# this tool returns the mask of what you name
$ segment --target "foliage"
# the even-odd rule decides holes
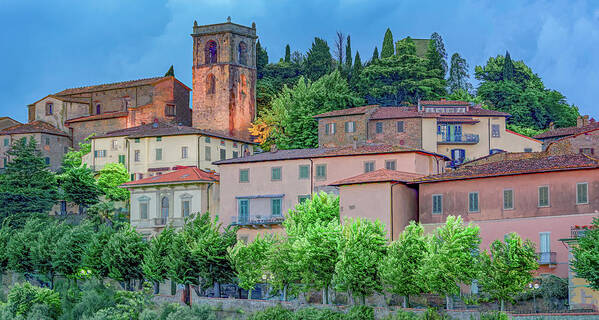
[[[262,311],[257,312],[251,315],[248,319],[249,320],[293,320],[293,314],[290,310],[286,309],[279,305],[278,305],[274,307],[267,308]]]
[[[239,241],[234,247],[229,250],[229,258],[234,268],[239,287],[249,291],[248,298],[251,298],[251,291],[256,287],[254,286],[264,279],[266,272],[266,263],[268,250],[273,241],[271,237],[267,236],[262,237],[258,236],[254,241],[247,244]]]
[[[29,216],[42,215],[47,214],[55,203],[58,197],[58,190],[56,178],[54,174],[48,170],[48,166],[37,147],[37,143],[34,138],[23,138],[16,141],[7,152],[10,160],[7,164],[5,170],[0,176],[0,225],[5,219],[9,218],[10,224],[14,226],[22,226]]]
[[[375,319],[374,314],[374,310],[372,307],[363,305],[358,305],[356,306],[352,306],[348,312],[346,316],[346,320],[373,320]]]
[[[423,262],[428,250],[426,238],[422,226],[412,221],[400,235],[398,240],[391,243],[388,248],[387,255],[383,258],[379,267],[380,276],[384,284],[387,285],[389,291],[407,298],[411,295],[416,295],[426,291],[426,286],[420,272]]]
[[[349,34],[347,37],[346,43],[345,54],[346,54],[345,61],[345,68],[349,70],[352,68],[352,58],[351,39]]]
[[[63,304],[63,319],[80,319],[84,317],[90,317],[100,310],[109,308],[115,305],[115,289],[110,286],[105,286],[102,282],[102,280],[93,279],[86,282],[81,286],[81,291],[73,305],[65,308],[65,304]],[[65,291],[64,295],[69,295]]]
[[[47,307],[48,315],[53,319],[57,319],[61,312],[61,303],[58,293],[46,288],[41,288],[33,286],[30,283],[26,282],[22,284],[15,284],[11,289],[8,295],[7,305],[8,309],[13,316],[27,316],[35,305],[43,305]]]
[[[147,290],[133,292],[129,291],[116,291],[114,297],[115,304],[107,308],[100,309],[92,317],[85,317],[82,319],[93,320],[126,320],[137,319],[144,309],[151,305],[151,295],[148,294]]]
[[[256,62],[257,74],[259,79],[262,78],[262,72],[264,68],[268,63],[268,54],[266,50],[261,45],[259,40],[258,39],[256,46]]]
[[[306,78],[312,81],[315,81],[319,79],[323,76],[329,73],[332,69],[332,64],[333,60],[330,51],[330,49],[326,41],[320,38],[315,37],[314,41],[310,50],[307,52],[304,67],[304,74]]]
[[[83,265],[82,260],[89,243],[91,237],[92,229],[90,225],[86,223],[65,230],[61,238],[56,243],[52,261],[53,267],[57,273],[61,274],[69,278],[74,279],[78,277]]]
[[[391,31],[388,27],[387,29],[384,36],[380,57],[382,59],[388,58],[394,55],[395,50],[394,49],[394,45],[393,36]]]
[[[53,264],[53,256],[56,244],[63,235],[68,229],[66,225],[53,220],[51,220],[46,222],[40,221],[40,227],[37,231],[37,237],[36,241],[30,243],[32,261],[37,274],[45,277],[49,280],[51,289],[53,288],[56,271]]]
[[[61,172],[57,177],[61,191],[61,198],[66,201],[71,202],[86,207],[90,206],[99,202],[99,198],[102,193],[94,177],[94,171],[83,162],[83,157],[91,151],[91,143],[79,143],[79,150],[72,149],[64,155],[62,166],[60,170]]]
[[[439,69],[439,77],[444,78],[448,70],[447,65],[447,55],[442,37],[435,31],[431,36],[428,49],[426,55],[431,69]]]
[[[128,172],[124,165],[120,163],[108,163],[99,171],[97,179],[98,186],[105,195],[108,200],[115,201],[125,201],[129,199],[129,191],[125,188],[120,188],[119,186],[131,180]]]
[[[338,245],[339,258],[336,265],[334,281],[339,290],[349,292],[355,296],[361,297],[363,303],[366,296],[382,290],[380,275],[377,267],[385,254],[387,241],[384,227],[378,220],[374,222],[366,219],[358,218],[356,220],[348,219],[343,225],[340,239]]]
[[[37,261],[44,263],[36,258],[34,247],[38,240],[39,235],[45,227],[45,221],[41,219],[36,219],[34,218],[27,221],[22,229],[9,231],[9,239],[6,246],[5,256],[6,256],[8,269],[22,273],[34,273],[38,268]]]
[[[288,238],[283,238],[275,236],[266,254],[266,269],[269,274],[269,283],[274,290],[283,290],[283,299],[287,301],[287,295],[290,285],[300,281],[300,270],[298,270],[298,265],[294,259],[294,249]]]
[[[166,279],[169,271],[168,260],[168,255],[172,247],[172,243],[176,233],[172,227],[168,226],[159,234],[156,237],[152,238],[144,253],[142,268],[146,279],[155,283],[159,283]]]
[[[291,55],[290,46],[288,43],[285,48],[285,53],[284,62],[289,63],[291,62]]]
[[[584,235],[578,238],[578,244],[572,249],[573,256],[572,267],[578,277],[585,279],[589,283],[590,287],[599,291],[599,218],[593,218],[593,224],[594,228],[585,231]]]
[[[374,49],[372,57],[370,62],[372,63],[380,59],[379,58],[378,48],[375,45],[375,49]]]
[[[325,192],[316,193],[311,199],[308,199],[302,203],[298,203],[294,209],[289,210],[283,223],[283,225],[289,237],[293,240],[294,237],[299,237],[306,233],[308,226],[319,224],[327,224],[333,221],[339,221],[339,197],[331,195]]]
[[[164,76],[167,77],[171,76],[174,77],[175,75],[174,71],[174,67],[175,66],[171,65],[167,72],[166,72]]]
[[[91,238],[83,257],[83,265],[86,269],[90,270],[93,275],[100,279],[108,277],[109,271],[107,263],[103,258],[103,254],[110,239],[117,230],[104,224],[101,224]]]
[[[480,320],[508,320],[509,318],[507,314],[502,312],[496,311],[498,312],[487,312],[481,313],[480,318]]]
[[[510,233],[504,241],[496,240],[491,244],[489,252],[484,252],[481,256],[481,270],[479,282],[483,291],[487,293],[493,298],[501,302],[501,308],[503,312],[504,300],[512,300],[513,296],[523,291],[528,283],[532,281],[532,272],[538,268],[537,258],[534,244],[529,240],[524,241],[515,233]]]
[[[447,81],[449,94],[451,94],[461,91],[468,93],[472,91],[472,86],[469,81],[469,66],[465,59],[456,52],[452,55],[451,59],[451,63],[449,73],[449,77]]]
[[[143,260],[143,256],[146,249],[147,245],[142,239],[141,235],[135,231],[132,227],[126,227],[119,230],[110,237],[102,254],[103,263],[106,265],[109,277],[117,281],[123,282],[127,285],[127,289],[131,289],[130,284],[131,280],[143,278],[143,272],[141,264]]]

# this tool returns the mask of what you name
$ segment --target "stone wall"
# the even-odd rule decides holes
[[[383,143],[408,147],[422,149],[422,118],[406,118],[404,119],[395,119],[373,120],[369,121],[368,131],[369,129],[368,135],[373,142],[378,143]],[[382,123],[383,131],[382,133],[376,133],[376,123],[380,123]],[[403,132],[398,132],[397,127],[397,122],[403,122]]]
[[[588,149],[592,149],[592,154],[588,154],[595,156],[599,154],[599,129],[596,130],[562,139],[556,141],[548,145],[547,149],[546,151],[551,154],[559,154],[578,153],[584,148]]]
[[[111,131],[122,129],[127,127],[127,116],[122,116],[124,117],[120,117],[105,119],[101,119],[86,121],[75,122],[69,123],[69,127],[72,129],[73,143],[76,148],[80,142],[84,142],[85,138],[94,133],[98,135],[104,134]]]
[[[322,118],[318,120],[319,143],[319,147],[340,147],[353,145],[355,143],[359,145],[366,143],[368,139],[367,133],[368,131],[368,120],[369,114],[362,114],[360,115],[351,115],[326,118]],[[355,122],[355,131],[350,133],[345,132],[345,123],[351,121]],[[336,128],[334,134],[326,134],[326,126],[332,123],[334,123]]]

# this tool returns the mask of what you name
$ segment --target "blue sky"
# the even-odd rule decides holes
[[[599,1],[463,1],[333,0],[323,1],[301,0],[242,0],[104,0],[100,1],[62,0],[45,1],[19,0],[0,0],[0,60],[4,76],[0,80],[0,116],[10,116],[20,121],[27,121],[26,105],[46,95],[66,88],[162,75],[172,63],[178,78],[191,87],[192,40],[190,35],[194,19],[200,24],[221,23],[230,15],[233,22],[248,25],[255,21],[261,42],[267,49],[271,61],[277,61],[284,53],[284,47],[288,42],[293,50],[307,51],[315,36],[325,38],[332,47],[336,30],[352,35],[352,50],[359,50],[363,60],[370,57],[375,45],[380,48],[385,30],[390,27],[396,40],[404,37],[425,38],[433,32],[441,33],[449,56],[458,51],[472,67],[485,63],[488,58],[509,50],[513,59],[522,60],[541,76],[547,87],[560,91],[584,113],[599,119],[599,110],[595,103],[599,85]]]

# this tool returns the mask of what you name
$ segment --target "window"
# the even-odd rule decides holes
[[[220,140],[220,144],[221,146],[225,146],[225,140]]]
[[[547,207],[550,205],[549,194],[549,186],[540,186],[538,189],[538,206],[541,207]]]
[[[345,132],[347,133],[351,133],[355,132],[355,122],[353,121],[347,121],[349,122],[345,122]]]
[[[280,167],[272,167],[271,170],[271,180],[274,181],[280,181],[281,179],[281,174],[282,168]]]
[[[237,151],[233,151],[232,155],[233,153],[233,158],[238,158],[239,156],[239,152]]]
[[[9,139],[7,138],[5,138],[3,142],[3,145],[6,146],[4,147],[9,146]]]
[[[68,153],[68,147],[65,146],[64,148],[64,152],[65,154]]]
[[[6,168],[8,160],[5,156],[3,159],[3,168]]]
[[[298,196],[298,203],[303,203],[307,200],[311,198],[311,196],[309,195],[302,195]]]
[[[112,140],[111,146],[112,144],[112,150],[114,150],[118,149],[118,141],[116,140]]]
[[[159,137],[156,137],[156,141],[158,142],[162,141],[162,137],[161,136],[157,136]]]
[[[220,160],[225,160],[226,158],[226,150],[224,149],[220,149]]]
[[[318,164],[320,165],[316,165],[316,178],[318,179],[322,179],[322,180],[326,179],[327,173],[327,169],[326,164]]]
[[[205,137],[205,142],[207,143],[211,143],[211,138],[209,137]]]
[[[500,137],[500,128],[499,124],[493,124],[491,125],[492,137],[496,138]]]
[[[169,104],[168,103],[165,107],[165,116],[175,116],[176,114],[176,109],[175,105]]]
[[[106,157],[106,150],[95,150],[94,153],[94,157],[97,158],[101,158]]]
[[[210,146],[206,146],[205,149],[205,160],[207,161],[211,161],[211,148]]]
[[[325,124],[325,134],[328,135],[334,135],[336,130],[336,124],[334,123],[327,123],[329,124]]]
[[[238,202],[238,222],[241,223],[247,223],[249,220],[249,213],[250,215],[249,208],[249,199],[239,199]]]
[[[436,195],[432,195],[432,214],[442,214],[443,208],[442,209],[443,196],[439,194],[434,194]]]
[[[385,168],[389,170],[396,170],[396,160],[386,160],[385,163]]]
[[[60,211],[61,215],[66,215],[67,213],[67,202],[65,201],[60,201]]]
[[[48,115],[52,115],[53,113],[53,103],[46,103],[45,110],[45,114]]]
[[[215,94],[215,90],[216,82],[215,77],[213,74],[209,74],[206,79],[206,94],[210,95],[211,94]]]
[[[279,198],[275,198],[277,199],[271,199],[271,215],[274,216],[281,216],[281,199]]]
[[[243,41],[239,43],[238,50],[238,60],[239,64],[246,65],[247,63],[247,45]]]
[[[511,189],[505,189],[503,192],[503,209],[505,210],[509,210],[514,209],[513,196],[513,190]]]
[[[373,161],[366,161],[368,162],[364,162],[364,171],[365,173],[369,172],[374,171],[375,167],[375,162]]]
[[[101,114],[101,104],[97,104],[96,107],[96,114]]]
[[[398,121],[397,124],[397,132],[400,133],[404,132],[404,122],[402,121]]]
[[[50,158],[49,157],[45,157],[45,163],[46,165],[50,165]]]
[[[539,263],[542,264],[549,264],[551,261],[551,249],[550,232],[540,232],[539,235],[539,250],[540,248]]]
[[[299,179],[308,179],[310,176],[310,169],[309,165],[300,165],[299,168]]]
[[[181,158],[183,159],[187,159],[188,157],[188,148],[187,146],[183,146],[182,148],[181,146]]]
[[[524,148],[524,152],[530,153],[531,151],[532,153],[532,148]]]
[[[592,155],[594,154],[594,148],[580,148],[579,151],[579,153],[583,154]]]
[[[140,138],[135,138],[134,141],[134,143],[140,143]]]
[[[148,217],[148,202],[146,201],[142,202],[140,202],[140,219],[147,219]]]
[[[217,45],[216,41],[212,40],[210,40],[206,43],[205,48],[205,64],[213,64],[218,62],[217,55]]]
[[[577,183],[576,195],[577,195],[576,199],[576,203],[579,204],[588,204],[588,184],[586,183]]]
[[[169,198],[165,196],[166,197],[162,197],[161,204],[161,217],[163,218],[167,218],[169,215]]]
[[[183,217],[187,217],[190,215],[191,201],[192,200],[187,199],[183,199],[181,205],[182,203],[182,215]]]
[[[479,193],[477,192],[470,192],[469,195],[469,212],[479,212]]]
[[[45,139],[45,145],[50,145],[50,138],[49,137],[45,137],[44,141]]]
[[[134,150],[134,161],[136,162],[140,162],[140,150]]]
[[[162,160],[162,150],[161,148],[157,148],[156,150],[155,148],[155,160]]]
[[[239,172],[239,182],[249,182],[249,169],[240,169]]]
[[[383,133],[383,123],[381,122],[376,122],[375,126],[376,130],[377,135],[378,134]]]
[[[452,149],[451,152],[451,157],[454,163],[456,164],[460,164],[464,162],[465,158],[465,150],[463,149]]]
[[[125,163],[125,155],[118,155],[118,162],[124,165]]]
[[[502,152],[504,151],[500,149],[490,149],[490,155]]]

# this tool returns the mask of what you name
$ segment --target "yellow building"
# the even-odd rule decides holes
[[[248,141],[220,134],[185,126],[179,126],[161,122],[156,122],[151,124],[109,132],[103,135],[95,136],[90,139],[92,152],[85,157],[85,162],[97,171],[102,169],[107,163],[123,163],[132,176],[132,180],[138,180],[147,177],[170,172],[178,166],[194,166],[201,169],[211,171],[217,171],[218,167],[211,163],[215,161],[240,157],[253,154],[253,143]]]
[[[569,281],[568,290],[569,293],[568,302],[570,309],[590,309],[599,310],[599,292],[591,288],[586,280],[576,276],[576,272],[573,271],[570,265],[568,277]],[[579,238],[592,226],[571,226],[571,234],[569,238],[565,239],[560,239],[563,243],[567,245],[570,252],[570,260],[574,258],[571,253],[572,248],[576,246]]]

